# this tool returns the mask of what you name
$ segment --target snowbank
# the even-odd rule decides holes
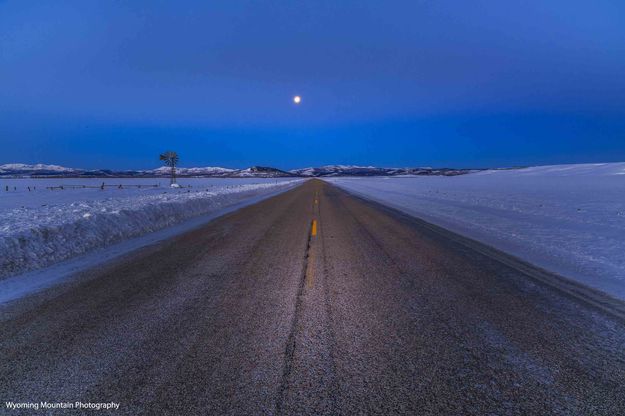
[[[212,212],[257,196],[291,188],[302,180],[232,179],[189,179],[180,181],[182,188],[170,189],[165,182],[158,187],[153,187],[158,182],[153,179],[106,179],[107,183],[116,185],[100,189],[101,179],[52,180],[18,179],[0,181],[0,278],[47,266],[65,259],[133,237],[161,229],[191,218]],[[46,187],[64,185],[53,190]],[[80,188],[83,184],[93,188]],[[132,186],[139,184],[143,187]]]
[[[625,163],[545,166],[510,170],[492,170],[455,177],[367,178],[333,178],[328,181],[357,194],[373,199],[464,235],[491,245],[539,266],[625,299]]]

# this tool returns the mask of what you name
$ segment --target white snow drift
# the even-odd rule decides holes
[[[95,249],[166,227],[197,216],[207,214],[258,196],[290,188],[302,180],[266,179],[189,179],[179,180],[183,188],[175,189],[169,188],[167,181],[161,180],[161,187],[147,187],[158,183],[157,179],[106,179],[106,183],[112,186],[99,189],[103,179],[14,179],[0,181],[0,278],[43,267]],[[64,187],[51,190],[46,187]],[[93,188],[80,188],[83,184]],[[141,184],[141,188],[129,186]]]
[[[532,263],[625,299],[625,163],[607,163],[602,164],[560,165],[507,170],[492,170],[452,177],[368,178],[333,178],[327,180],[354,193],[373,199],[464,235],[497,247]]]

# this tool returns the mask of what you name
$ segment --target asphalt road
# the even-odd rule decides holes
[[[0,308],[0,413],[20,414],[3,408],[6,401],[23,402],[120,402],[119,415],[291,414],[546,415],[625,415],[625,321],[596,299],[587,301],[532,276],[532,270],[438,228],[353,196],[315,179],[295,189],[220,218],[199,229],[135,253],[73,281]]]

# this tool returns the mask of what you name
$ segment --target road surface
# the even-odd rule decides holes
[[[625,321],[596,299],[587,301],[538,280],[526,269],[436,227],[350,195],[323,182],[314,179],[293,190],[219,218],[198,229],[126,257],[65,284],[0,308],[0,413],[20,414],[4,408],[4,402],[118,402],[117,414],[251,414],[299,414],[542,415],[546,414],[595,415],[625,414]]]

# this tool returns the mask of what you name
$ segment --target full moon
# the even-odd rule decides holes
[[[296,104],[300,104],[301,100],[301,97],[297,95],[293,97],[293,102]]]

